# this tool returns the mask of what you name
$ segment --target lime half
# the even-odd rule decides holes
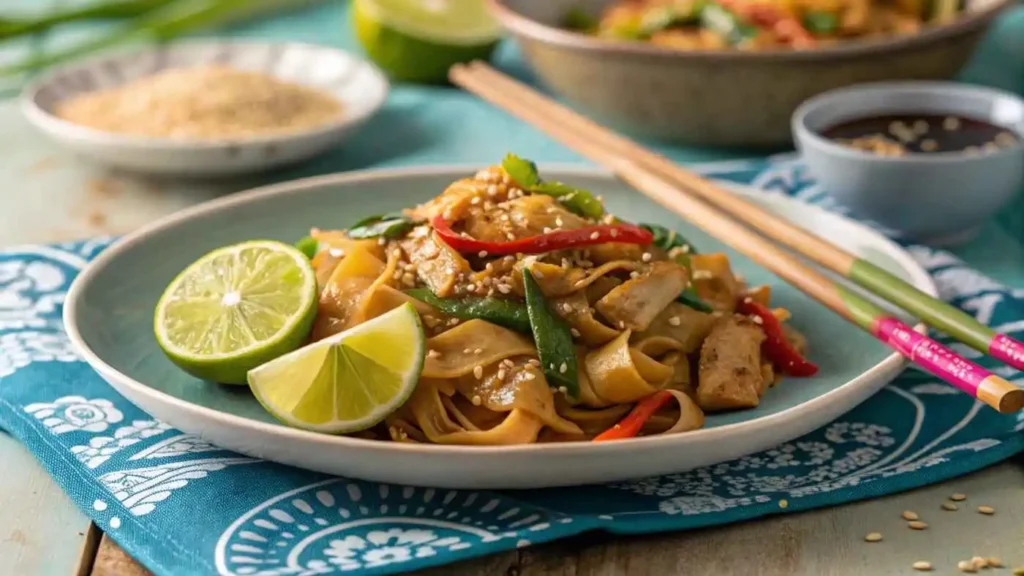
[[[212,251],[189,266],[170,283],[156,306],[154,324],[156,340],[169,358],[184,370],[202,379],[231,384],[245,384],[247,372],[253,368],[296,349],[305,342],[317,311],[317,283],[314,270],[306,256],[296,248],[274,241],[250,241]]]
[[[252,370],[248,376],[250,386],[256,397],[271,414],[288,425],[308,430],[337,434],[364,430],[378,423],[404,403],[416,387],[422,368],[425,351],[425,338],[418,314],[410,303],[406,303],[398,308],[344,332],[300,349]]]
[[[358,39],[372,60],[395,79],[416,82],[440,83],[446,81],[448,69],[457,63],[489,58],[501,35],[500,27],[488,10],[485,0],[355,0],[353,4],[353,19]]]

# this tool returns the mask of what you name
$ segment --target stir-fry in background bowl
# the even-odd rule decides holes
[[[777,146],[791,143],[789,117],[801,102],[821,92],[862,82],[914,79],[950,79],[966,62],[994,18],[1014,0],[992,0],[969,4],[966,12],[954,23],[926,28],[916,34],[860,40],[850,40],[806,50],[743,51],[734,49],[689,51],[666,48],[648,43],[591,37],[560,28],[563,17],[574,7],[596,16],[615,0],[491,0],[494,14],[520,45],[527,61],[547,86],[601,121],[629,132],[688,144],[722,146]]]

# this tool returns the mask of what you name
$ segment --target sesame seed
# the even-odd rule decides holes
[[[563,226],[563,221],[561,217],[556,217],[555,222],[556,226],[559,227]]]
[[[680,317],[675,316],[668,318],[668,323],[672,326],[679,326],[681,323]]]
[[[595,240],[597,240],[598,239],[600,235],[599,232],[595,231],[590,235],[590,239]]]
[[[544,278],[544,274],[539,270],[531,270],[532,274],[537,278],[542,279]]]
[[[995,514],[995,510],[992,506],[982,505],[977,508],[978,512],[985,515],[991,515]]]
[[[450,326],[454,326],[458,324],[459,323],[459,319],[457,318],[453,318],[448,321],[448,325]]]
[[[992,556],[987,558],[987,562],[989,567],[1000,568],[1004,567],[1004,565],[1000,558]]]
[[[494,196],[498,194],[498,189],[496,185],[492,184],[489,184],[486,190],[486,193],[491,196]]]
[[[498,291],[502,293],[503,294],[507,294],[511,291],[511,287],[507,285],[503,284],[499,284],[497,287]]]
[[[958,506],[954,503],[950,502],[946,502],[941,505],[941,508],[947,511],[956,511],[958,510]]]
[[[578,330],[574,328],[570,328],[570,332],[573,337],[576,338],[580,338],[581,334]]]
[[[438,351],[433,349],[429,349],[427,353],[427,357],[430,358],[435,359],[439,358],[442,354]]]
[[[540,368],[541,364],[539,360],[534,358],[532,358],[528,360],[528,364],[532,366]]]
[[[639,277],[640,276],[639,272],[635,271],[631,271],[630,273],[630,277],[631,279],[635,279]]]
[[[472,349],[468,348],[464,348],[463,353],[467,355],[471,354],[472,353]]]
[[[483,353],[483,349],[479,348],[477,348],[473,350],[473,354],[478,355]]]
[[[937,142],[932,139],[925,139],[920,142],[920,147],[922,151],[931,152],[938,150],[939,147]]]
[[[478,257],[483,258],[485,258],[488,254],[488,252],[484,250],[485,251],[481,251],[478,253]]]
[[[505,378],[506,374],[506,370],[504,368],[500,368],[497,372],[497,376],[499,380],[503,380]]]
[[[403,283],[410,285],[413,285],[415,282],[415,277],[410,273],[407,272],[402,275],[402,279]]]
[[[620,329],[625,329],[625,322],[620,320],[618,324]]]
[[[515,240],[516,237],[515,236],[512,232],[507,232],[506,234],[506,238],[509,240]]]
[[[531,372],[524,372],[522,377],[526,380],[532,380],[536,378],[536,375]]]
[[[466,291],[470,292],[474,292],[476,289],[477,288],[475,284],[471,283],[466,286]]]
[[[549,234],[552,232],[552,228],[546,226],[542,228],[542,232],[545,234]]]
[[[387,243],[387,242],[386,238],[382,237],[379,237],[377,241],[378,245],[383,246]]]
[[[920,135],[927,133],[929,126],[926,120],[918,120],[914,122],[913,127],[914,132]]]
[[[472,205],[476,205],[478,204],[482,201],[481,200],[479,196],[474,196],[470,201],[471,206]]]
[[[483,373],[483,367],[481,366],[475,366],[473,370],[474,377],[477,379],[482,379]]]
[[[756,324],[761,325],[763,325],[763,320],[761,317],[757,316],[750,316],[751,320]]]
[[[912,564],[912,569],[919,571],[932,571],[932,563],[925,561],[917,561]]]
[[[650,262],[652,258],[651,254],[647,252],[643,253],[641,258],[643,262]]]
[[[1003,131],[996,135],[994,141],[997,145],[1005,147],[1009,147],[1014,145],[1017,141],[1013,134],[1007,131]]]
[[[954,131],[959,129],[961,124],[959,118],[949,116],[944,119],[943,124],[943,128],[948,131]]]
[[[618,235],[618,230],[614,229],[613,228],[610,232],[610,236],[615,239]]]
[[[788,501],[785,499],[781,499],[778,503],[779,508],[785,509],[788,508]]]
[[[567,363],[563,362],[559,367],[559,373],[562,374],[566,373],[567,369]]]
[[[550,364],[549,365],[549,369],[552,371],[556,370],[555,369],[555,365],[552,363]]]
[[[883,535],[878,532],[873,532],[866,535],[864,539],[868,542],[878,542],[883,539]]]
[[[967,495],[960,493],[954,493],[954,494],[950,496],[950,500],[957,501],[962,501],[967,499]]]
[[[981,569],[988,568],[989,564],[987,559],[979,556],[976,556],[971,559],[971,563],[975,569]]]
[[[472,404],[476,406],[480,406],[482,404],[482,400],[480,396],[478,395],[474,395],[471,399]]]
[[[561,386],[557,388],[557,391],[563,394],[567,394],[568,392],[567,388],[565,386]]]
[[[908,522],[908,527],[914,530],[924,530],[928,528],[928,524],[925,522],[916,520]]]
[[[963,560],[958,562],[957,566],[958,570],[964,573],[975,573],[978,571],[970,561]]]
[[[329,251],[329,255],[334,258],[340,258],[345,255],[345,251],[340,248],[330,248]]]
[[[392,274],[392,278],[397,281],[401,279],[403,275],[403,271],[397,270]]]

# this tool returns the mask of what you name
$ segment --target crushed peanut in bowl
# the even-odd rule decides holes
[[[206,65],[171,69],[116,87],[77,95],[57,104],[55,114],[63,120],[101,131],[130,135],[191,140],[214,140],[237,139],[283,134],[323,126],[339,119],[343,112],[343,105],[336,97],[319,89],[279,80],[267,74],[240,70],[220,65]]]

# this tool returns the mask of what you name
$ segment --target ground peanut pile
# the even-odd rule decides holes
[[[233,139],[293,131],[325,124],[338,118],[342,112],[341,103],[331,95],[313,88],[280,81],[267,75],[213,65],[173,69],[111,89],[82,94],[59,104],[56,114],[66,120],[103,131],[147,136],[192,139]]]

